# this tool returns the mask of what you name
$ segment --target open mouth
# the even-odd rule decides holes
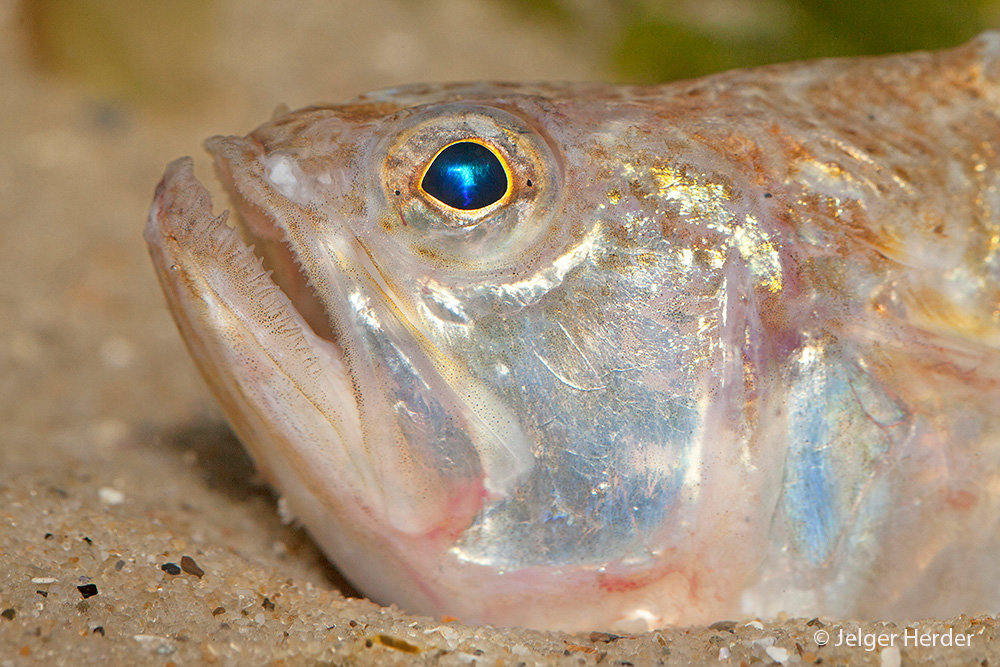
[[[417,331],[392,308],[393,298],[366,251],[353,239],[328,238],[316,244],[296,222],[271,221],[263,208],[241,200],[244,230],[261,250],[259,258],[223,216],[212,216],[210,195],[194,176],[190,158],[171,163],[157,191],[145,234],[159,277],[179,329],[205,377],[244,443],[266,456],[298,451],[302,468],[314,465],[306,458],[318,452],[329,464],[328,478],[316,494],[345,490],[392,524],[407,528],[439,521],[451,490],[439,478],[438,459],[468,462],[469,474],[478,480],[478,459],[490,457],[472,452],[467,437],[456,441],[454,450],[440,450],[433,436],[410,441],[398,429],[394,420],[400,401],[418,411],[444,400],[435,411],[418,417],[429,435],[436,433],[443,414],[477,433],[475,439],[488,442],[500,470],[493,478],[509,486],[530,462],[523,436],[501,405],[452,369],[444,379],[435,361],[426,357]],[[414,445],[429,462],[416,472]],[[299,262],[309,263],[310,281],[299,272]],[[291,241],[276,240],[279,224]],[[249,189],[256,186],[250,178],[237,181]],[[512,443],[518,445],[517,456],[510,456]],[[414,477],[421,482],[399,482]]]
[[[420,547],[428,559],[444,558],[451,543],[474,521],[489,498],[509,495],[534,464],[528,441],[517,419],[498,397],[421,337],[360,241],[348,232],[317,234],[316,210],[281,199],[252,171],[254,161],[224,155],[221,170],[242,217],[239,230],[226,224],[227,214],[213,216],[208,191],[196,180],[189,157],[170,163],[158,188],[144,234],[175,320],[194,359],[235,430],[267,478],[283,492],[292,511],[362,588],[391,598],[384,572],[407,572],[394,558]],[[392,560],[384,570],[371,567],[371,561]],[[405,574],[418,582],[424,575]]]
[[[217,171],[229,195],[236,212],[235,223],[243,240],[260,260],[263,267],[270,274],[270,278],[287,297],[294,308],[313,332],[325,340],[335,344],[337,339],[328,314],[303,268],[299,259],[287,239],[285,231],[279,227],[276,220],[258,205],[247,198],[238,187],[222,149],[216,144],[210,147],[216,155]]]
[[[293,505],[300,516],[315,512],[310,502],[335,515],[346,497],[356,496],[360,489],[379,488],[366,453],[357,446],[363,439],[351,375],[329,326],[314,314],[312,325],[233,227],[226,224],[227,214],[212,215],[210,194],[195,177],[190,157],[171,162],[158,186],[144,235],[174,319],[197,364],[241,440],[246,444],[268,479],[286,491],[293,487],[302,498]],[[304,278],[285,273],[285,290],[303,290],[302,307],[316,313],[319,307]],[[266,248],[291,253],[281,242],[261,243]],[[267,240],[268,227],[258,227],[254,238]],[[267,221],[251,217],[247,227]],[[298,274],[295,261],[287,264]]]
[[[380,310],[389,310],[409,334],[421,336],[412,309],[391,285],[363,242],[343,219],[320,214],[311,206],[294,200],[296,194],[313,193],[312,186],[288,164],[295,162],[287,157],[265,155],[261,146],[252,138],[219,137],[210,138],[205,145],[215,157],[217,171],[237,212],[235,222],[243,238],[304,321],[317,336],[342,348],[349,344],[344,331],[338,331],[342,319],[352,317],[345,310],[350,292],[369,295]],[[279,179],[275,177],[275,164],[287,167]]]
[[[227,183],[239,213],[240,230],[227,225],[228,211],[214,217],[209,193],[194,176],[191,158],[182,158],[169,165],[158,187],[144,235],[176,322],[207,378],[212,372],[203,367],[210,363],[216,372],[225,374],[225,360],[218,358],[217,345],[235,346],[237,335],[256,339],[262,352],[290,347],[306,354],[325,366],[325,372],[343,376],[342,354],[322,305],[300,268],[292,250],[281,240],[282,232],[265,212],[245,199],[233,185]]]

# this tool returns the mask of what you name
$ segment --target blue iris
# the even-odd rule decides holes
[[[449,145],[438,154],[425,173],[420,186],[425,192],[448,206],[463,210],[474,210],[488,206],[501,199],[507,193],[508,181],[505,169],[495,153],[481,143],[464,141]]]

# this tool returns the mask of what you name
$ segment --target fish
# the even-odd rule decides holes
[[[215,136],[205,143],[236,214],[217,214],[188,157],[170,163],[157,189],[144,235],[176,325],[232,427],[287,508],[357,589],[379,603],[474,623],[562,630],[636,630],[779,614],[900,620],[997,610],[1000,598],[1000,33],[987,33],[953,50],[781,64],[647,87],[585,83],[471,83],[411,85],[365,94],[349,102],[280,113],[246,136]]]

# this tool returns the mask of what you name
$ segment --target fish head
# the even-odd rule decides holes
[[[647,109],[573,88],[478,86],[398,89],[370,95],[347,105],[316,107],[277,117],[246,137],[215,137],[207,142],[238,215],[240,237],[211,215],[187,163],[175,163],[160,189],[147,234],[178,324],[237,432],[297,515],[351,580],[373,598],[425,613],[445,613],[474,621],[547,627],[636,627],[711,617],[732,602],[761,555],[780,485],[781,468],[765,462],[781,454],[748,407],[755,365],[766,361],[747,325],[760,325],[749,293],[767,296],[781,286],[782,270],[737,184],[710,150],[668,129],[649,140]]]

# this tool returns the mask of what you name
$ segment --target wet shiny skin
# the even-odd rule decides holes
[[[903,618],[991,610],[1000,598],[997,520],[1000,514],[1000,247],[998,38],[989,35],[950,52],[780,66],[651,88],[575,85],[413,87],[373,93],[345,105],[313,107],[276,118],[246,137],[216,137],[207,142],[239,214],[241,238],[217,218],[186,160],[172,164],[158,190],[146,236],[180,330],[238,433],[294,511],[345,574],[374,600],[469,621],[570,629],[638,628],[779,613]],[[424,178],[444,148],[466,142],[494,151],[509,181],[465,210],[427,191]]]

